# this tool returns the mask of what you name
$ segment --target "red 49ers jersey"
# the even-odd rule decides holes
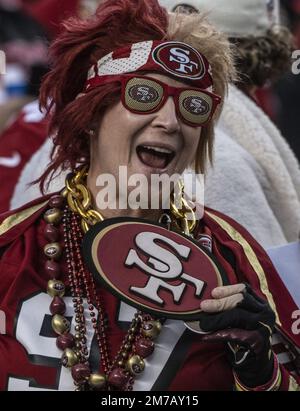
[[[70,370],[63,367],[60,361],[62,353],[56,346],[56,338],[51,326],[51,314],[49,310],[51,299],[46,292],[48,278],[43,269],[45,261],[42,249],[46,242],[43,233],[45,222],[40,218],[41,208],[25,230],[16,227],[19,232],[13,244],[7,248],[3,247],[0,268],[0,308],[6,315],[6,334],[0,336],[0,390],[75,390]],[[167,320],[157,341],[155,351],[146,361],[146,368],[143,374],[136,379],[134,390],[169,390],[232,389],[232,372],[226,361],[223,346],[202,344],[197,336],[186,329],[182,321]],[[133,308],[119,301],[106,290],[97,288],[109,319],[108,340],[112,357],[117,353],[135,312]],[[87,312],[87,336],[90,353],[90,361],[93,371],[97,371],[99,366],[99,350]],[[66,316],[72,323],[71,332],[74,332],[74,314],[71,296],[65,296],[64,300],[67,306]]]
[[[0,234],[0,309],[5,315],[6,323],[5,334],[0,335],[0,390],[74,390],[70,370],[63,367],[60,361],[62,353],[56,346],[56,337],[52,331],[49,307],[51,299],[46,292],[48,278],[44,271],[45,258],[42,250],[46,242],[43,234],[45,223],[42,218],[43,213],[47,207],[47,198],[33,203],[12,215],[1,217]],[[186,329],[183,322],[174,320],[167,320],[163,325],[161,334],[156,341],[154,353],[146,361],[145,371],[136,380],[133,390],[232,390],[233,386],[232,370],[225,357],[224,344],[204,344],[198,335]],[[134,309],[122,303],[106,290],[98,287],[98,293],[109,319],[109,325],[107,332],[110,351],[113,357],[118,351],[130,322],[134,314]],[[87,314],[87,336],[90,362],[93,373],[99,369],[100,359],[96,339]],[[283,377],[281,389],[297,388],[297,381],[283,368]],[[71,332],[74,332],[74,314],[71,297],[67,295],[64,297],[67,307],[66,317],[71,321]],[[236,268],[238,273],[250,281],[247,265],[239,251],[239,261]],[[204,220],[217,233],[213,241],[225,244],[225,237],[221,238],[221,229],[213,226],[213,222],[207,216]],[[284,304],[290,304],[289,298],[282,289],[285,298]],[[227,237],[226,247],[230,247],[230,242]],[[238,265],[243,264],[243,273]],[[254,277],[251,283],[256,286]],[[230,251],[234,254],[234,246]]]
[[[0,214],[10,209],[10,202],[16,185],[22,172],[23,168],[37,150],[40,148],[47,138],[48,122],[39,110],[38,101],[35,101],[26,105],[22,110],[16,121],[3,132],[0,136],[0,177],[1,185],[0,208]],[[39,177],[34,175],[33,179]]]

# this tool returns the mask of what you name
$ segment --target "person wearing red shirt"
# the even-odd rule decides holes
[[[189,164],[202,173],[213,143],[213,128],[217,109],[226,90],[229,79],[234,75],[228,42],[200,15],[171,15],[154,0],[109,0],[101,4],[93,18],[85,20],[71,19],[65,23],[65,30],[51,47],[53,68],[45,79],[41,91],[41,103],[51,114],[50,132],[56,131],[52,161],[41,178],[41,187],[59,167],[74,170],[67,177],[65,190],[36,200],[20,209],[0,216],[0,310],[6,314],[6,333],[0,336],[0,389],[5,390],[176,390],[226,390],[253,391],[299,390],[296,361],[300,343],[299,336],[293,333],[293,313],[296,307],[264,251],[244,229],[228,217],[213,210],[205,209],[202,218],[195,219],[197,207],[180,196],[185,209],[179,209],[174,205],[168,208],[133,207],[129,200],[125,207],[107,208],[98,196],[97,179],[103,174],[116,177],[119,165],[125,166],[129,176],[143,175],[150,184],[152,175],[165,173],[169,177],[182,173]],[[91,249],[81,247],[100,221],[109,222],[114,216],[141,222],[167,224],[171,234],[193,239],[226,277],[200,305],[201,310],[193,326],[178,319],[168,319],[142,311],[137,312],[95,281],[84,259]],[[277,354],[282,342],[290,348],[279,361]],[[165,267],[163,261],[152,255],[152,268]],[[117,257],[123,244],[121,237],[112,252]],[[179,285],[175,284],[168,284],[169,290]],[[191,212],[193,218],[189,220],[186,212]]]

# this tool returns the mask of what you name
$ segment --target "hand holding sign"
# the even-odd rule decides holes
[[[227,343],[229,356],[230,361],[238,379],[245,386],[250,387],[256,387],[265,384],[271,380],[273,374],[273,379],[278,382],[280,377],[280,373],[277,362],[271,350],[271,338],[275,324],[275,315],[268,303],[268,302],[257,296],[250,286],[245,284],[236,284],[236,285],[216,288],[212,293],[215,299],[204,301],[200,304],[203,311],[199,316],[201,329],[212,334],[202,336],[202,341],[206,342],[217,343],[223,342]]]

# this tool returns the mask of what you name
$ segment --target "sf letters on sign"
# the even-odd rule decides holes
[[[124,264],[129,267],[136,265],[144,272],[150,276],[146,286],[142,288],[140,287],[131,287],[131,291],[141,295],[159,304],[163,305],[164,301],[159,297],[158,292],[160,288],[168,289],[173,295],[174,302],[179,303],[187,284],[183,282],[178,285],[171,285],[165,280],[171,280],[180,279],[194,284],[196,290],[195,294],[200,297],[204,284],[204,282],[189,275],[183,272],[183,268],[182,263],[175,253],[173,253],[164,248],[159,246],[156,242],[158,240],[169,245],[184,259],[188,259],[191,249],[157,233],[147,232],[142,232],[136,236],[135,241],[138,248],[145,254],[149,256],[147,265],[142,261],[135,249],[131,249]]]

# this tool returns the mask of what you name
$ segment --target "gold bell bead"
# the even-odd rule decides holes
[[[64,317],[61,315],[57,314],[52,317],[52,322],[51,322],[54,332],[59,335],[62,335],[69,332],[70,330],[70,322]]]
[[[142,328],[142,332],[143,336],[153,339],[157,338],[161,331],[162,326],[161,325],[160,321],[150,320],[152,321],[147,321],[143,324]]]
[[[144,371],[145,365],[145,363],[143,359],[138,355],[132,355],[128,360],[126,364],[126,368],[131,374],[135,375],[139,374]]]
[[[70,368],[77,364],[79,361],[79,359],[76,353],[71,349],[68,348],[64,350],[61,360],[63,366],[67,368]]]
[[[106,385],[106,377],[104,374],[100,374],[94,373],[89,376],[88,383],[92,389],[99,390],[105,387]]]
[[[61,196],[65,198],[66,198],[69,192],[69,190],[65,187],[60,193]]]
[[[57,297],[63,297],[65,293],[65,287],[64,283],[58,280],[49,280],[47,286],[47,292],[52,298]]]
[[[44,219],[48,224],[52,224],[56,225],[57,224],[61,221],[62,217],[62,211],[57,208],[52,208],[48,210],[47,210],[44,215]]]
[[[52,243],[50,243],[46,244],[44,248],[44,252],[47,257],[52,259],[57,260],[59,259],[62,253],[62,248],[60,244],[56,242]]]

